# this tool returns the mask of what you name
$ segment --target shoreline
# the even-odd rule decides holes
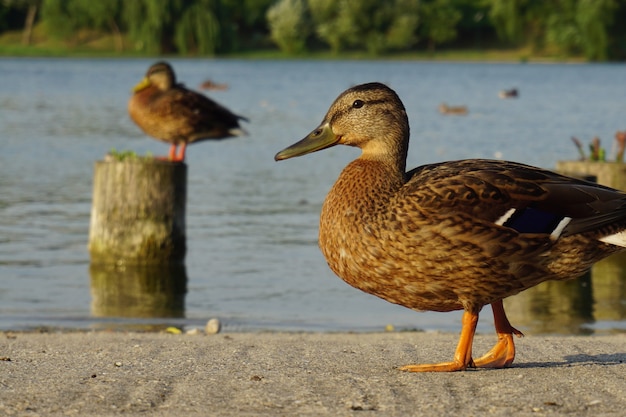
[[[241,416],[264,415],[283,416],[356,415],[397,416],[443,416],[476,415],[511,416],[566,415],[589,416],[620,415],[626,407],[626,334],[583,336],[529,336],[516,340],[517,356],[512,367],[498,370],[472,370],[454,373],[406,373],[395,369],[401,365],[451,360],[459,334],[431,332],[346,333],[254,332],[207,335],[90,331],[53,333],[0,332],[0,414],[12,416],[101,415],[134,415]],[[479,355],[495,344],[495,335],[480,335],[475,338],[475,356]]]

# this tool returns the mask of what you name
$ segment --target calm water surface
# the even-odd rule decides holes
[[[315,128],[336,96],[354,83],[384,81],[397,91],[406,105],[413,132],[408,167],[441,160],[480,157],[510,159],[552,169],[557,160],[578,158],[569,136],[576,136],[587,142],[597,134],[611,155],[614,131],[626,128],[626,66],[620,65],[458,64],[454,63],[195,60],[172,60],[179,79],[194,88],[207,78],[231,85],[228,91],[209,93],[214,99],[250,119],[247,138],[193,145],[188,152],[187,256],[185,268],[169,275],[161,270],[158,286],[129,289],[131,296],[125,308],[112,308],[107,302],[155,272],[90,270],[87,250],[93,165],[111,149],[166,154],[167,146],[144,136],[128,118],[125,107],[131,90],[153,60],[0,59],[0,329],[21,329],[45,326],[71,328],[172,324],[201,327],[208,318],[220,317],[227,330],[377,330],[390,323],[399,328],[457,331],[461,313],[415,313],[350,288],[331,273],[317,248],[317,223],[322,200],[344,165],[357,156],[356,150],[340,147],[278,164],[273,155]],[[561,285],[550,283],[508,300],[511,321],[525,331],[575,333],[626,329],[626,277],[621,259],[604,265],[590,277]],[[469,106],[470,114],[464,117],[441,116],[436,107],[441,103]],[[518,87],[520,99],[499,100],[498,90]],[[478,329],[490,333],[492,320],[488,307]],[[113,285],[103,289],[99,283],[108,279]]]

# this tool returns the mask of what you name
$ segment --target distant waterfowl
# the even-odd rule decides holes
[[[503,99],[510,98],[517,98],[518,96],[518,90],[515,88],[507,90],[501,90],[498,95],[499,95],[499,97]]]
[[[229,88],[228,84],[218,83],[216,83],[211,80],[206,80],[200,84],[200,88],[204,90],[209,90],[224,91],[228,89]]]
[[[145,133],[157,139],[171,144],[169,155],[169,159],[173,161],[184,161],[187,145],[195,142],[212,139],[222,139],[247,134],[239,125],[240,120],[248,121],[245,117],[237,115],[202,94],[189,90],[177,82],[172,66],[165,62],[157,62],[149,68],[143,80],[134,87],[133,92],[128,104],[128,110],[131,118]],[[181,150],[176,152],[179,145]]]
[[[350,285],[394,303],[416,310],[448,311],[464,310],[461,335],[452,361],[437,364],[409,365],[399,368],[406,371],[456,371],[474,367],[500,368],[511,365],[515,357],[514,337],[523,335],[508,322],[501,300],[547,280],[565,280],[582,275],[594,262],[626,248],[626,193],[515,162],[473,159],[430,164],[405,172],[409,140],[409,124],[404,106],[394,91],[381,83],[368,83],[348,89],[334,101],[320,125],[303,139],[279,152],[274,159],[284,160],[341,144],[361,148],[361,155],[344,169],[324,201],[319,226],[319,245],[331,269]],[[472,345],[480,310],[487,304],[491,304],[498,341],[488,353],[477,359],[473,358]]]
[[[438,108],[440,113],[448,115],[466,115],[468,112],[468,108],[465,106],[448,106],[447,104],[443,103],[441,104],[440,104]]]

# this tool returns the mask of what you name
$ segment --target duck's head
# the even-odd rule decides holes
[[[364,157],[375,157],[394,155],[405,158],[408,147],[409,129],[408,120],[404,106],[398,96],[392,89],[381,83],[375,82],[355,86],[345,91],[334,101],[320,125],[303,139],[279,152],[275,157],[277,161],[303,155],[340,144],[361,148]]]
[[[145,89],[151,86],[154,86],[160,90],[163,91],[170,89],[176,82],[175,74],[171,66],[166,62],[162,61],[154,64],[149,68],[144,78],[133,88],[133,92],[136,93]]]

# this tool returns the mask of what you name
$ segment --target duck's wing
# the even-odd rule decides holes
[[[178,121],[183,131],[188,130],[190,134],[194,133],[209,132],[217,132],[211,137],[218,137],[214,135],[222,134],[226,135],[230,130],[239,129],[239,120],[248,121],[245,117],[235,114],[223,106],[204,95],[187,89],[180,84],[169,90],[160,97],[158,106],[162,113],[169,115],[170,118]]]
[[[451,212],[464,212],[479,220],[514,229],[521,233],[549,234],[553,239],[563,236],[595,230],[601,235],[614,233],[626,228],[626,194],[607,187],[557,174],[553,172],[517,163],[491,160],[462,160],[422,166],[407,173],[408,181],[401,193],[412,197],[423,209],[434,213]]]

